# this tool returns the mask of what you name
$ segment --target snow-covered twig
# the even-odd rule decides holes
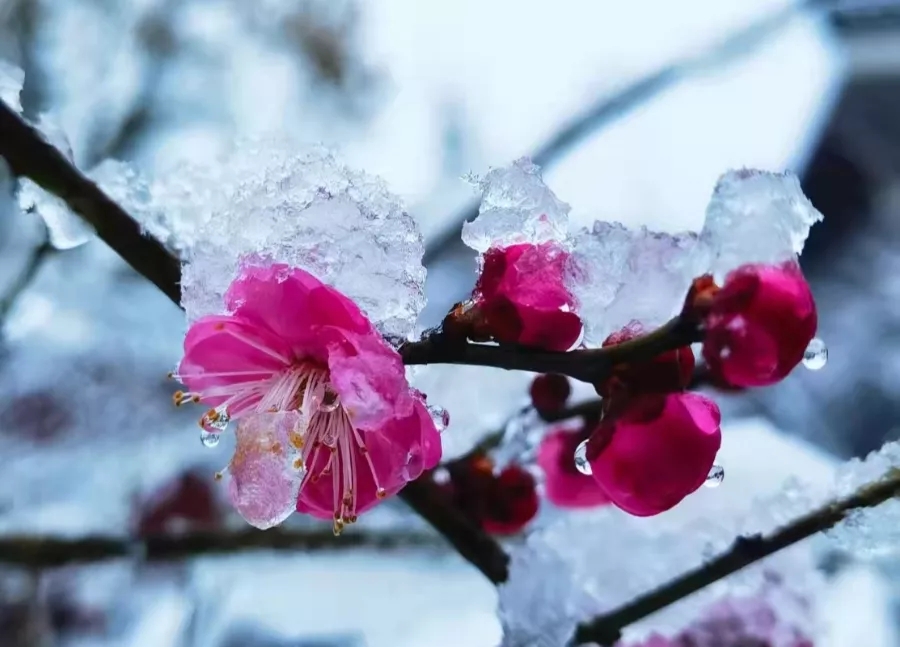
[[[580,625],[571,641],[573,645],[588,643],[612,645],[619,639],[623,628],[648,616],[688,596],[713,583],[800,541],[834,527],[855,510],[874,507],[900,494],[900,469],[891,469],[879,480],[865,484],[848,497],[833,501],[795,520],[768,536],[758,535],[739,537],[728,551],[661,587],[634,600],[619,608]]]
[[[438,538],[435,534],[405,530],[401,532],[347,531],[336,541],[330,526],[319,530],[297,530],[274,528],[264,532],[251,528],[238,531],[213,531],[132,538],[96,535],[74,539],[32,535],[8,536],[0,538],[0,562],[31,568],[49,568],[67,565],[133,557],[146,561],[168,561],[193,557],[263,550],[340,550],[363,547],[385,550],[413,547],[439,547]]]

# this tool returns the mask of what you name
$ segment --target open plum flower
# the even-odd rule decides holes
[[[229,420],[238,420],[236,450],[228,469],[230,473],[229,496],[239,512],[251,524],[264,529],[280,523],[294,510],[333,520],[336,533],[382,499],[393,494],[439,461],[441,453],[440,437],[419,393],[409,388],[401,359],[351,300],[303,270],[282,264],[242,267],[225,295],[226,315],[205,316],[194,323],[185,337],[183,358],[176,374],[190,391],[176,394],[176,402],[199,401],[211,407],[200,421],[206,432],[222,431]]]
[[[564,284],[564,279],[569,256],[567,250],[558,243],[550,241],[538,244],[522,243],[504,247],[493,247],[484,252],[482,269],[473,296],[483,318],[485,332],[495,340],[502,343],[512,343],[555,351],[565,351],[572,347],[581,335],[582,325],[580,317],[574,312],[575,300]]]
[[[817,329],[817,311],[811,291],[798,265],[792,261],[777,265],[743,265],[729,274],[723,286],[713,295],[705,323],[706,331],[702,354],[711,372],[720,381],[738,387],[756,387],[774,384],[788,375],[800,362]]]
[[[651,516],[668,510],[695,491],[705,482],[721,444],[720,413],[715,403],[707,398],[693,393],[673,393],[666,395],[646,395],[631,399],[626,406],[600,423],[588,442],[586,455],[595,481],[616,506],[635,516]]]

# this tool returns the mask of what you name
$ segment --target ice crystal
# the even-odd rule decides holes
[[[423,244],[416,222],[405,212],[399,198],[388,191],[381,179],[348,169],[326,151],[318,148],[301,155],[278,143],[254,143],[238,153],[223,172],[209,174],[216,184],[199,187],[200,195],[215,194],[211,207],[206,207],[204,216],[197,219],[195,243],[187,245],[183,275],[183,304],[190,322],[203,315],[222,311],[222,295],[234,276],[239,257],[254,257],[262,262],[281,262],[304,269],[353,299],[386,335],[408,336],[425,299],[423,290],[425,271],[421,263]],[[188,206],[183,201],[179,206],[183,214]]]
[[[492,247],[504,247],[519,243],[538,243],[554,240],[562,240],[567,235],[569,205],[559,200],[542,179],[540,169],[527,158],[521,158],[509,166],[491,170],[479,183],[483,193],[479,214],[473,221],[464,224],[462,234],[463,242],[476,251],[483,252]]]
[[[0,99],[15,111],[21,113],[22,107],[20,100],[20,94],[24,84],[24,72],[16,66],[4,60],[0,60]]]

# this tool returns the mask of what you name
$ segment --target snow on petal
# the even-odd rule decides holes
[[[792,259],[801,252],[811,226],[824,218],[803,193],[798,178],[790,172],[780,173],[745,169],[730,171],[722,175],[716,185],[706,212],[706,218],[701,235],[702,240],[713,252],[712,271],[722,275],[746,263],[778,263]]]
[[[483,194],[478,216],[474,220],[463,225],[462,241],[471,248],[482,253],[493,247],[503,247],[520,243],[536,244],[564,239],[567,234],[569,205],[561,201],[544,182],[539,168],[527,158],[521,158],[509,166],[491,170],[478,182]]]
[[[260,263],[283,263],[306,270],[359,305],[368,318],[385,334],[405,336],[411,333],[416,318],[424,303],[423,241],[417,225],[405,211],[400,199],[389,192],[380,179],[347,168],[321,148],[299,155],[282,143],[273,143],[266,151],[270,158],[251,165],[232,161],[233,170],[218,175],[216,187],[220,195],[209,218],[198,221],[197,242],[186,251],[182,302],[190,322],[206,314],[221,312],[223,295],[238,269],[238,257],[256,256]]]

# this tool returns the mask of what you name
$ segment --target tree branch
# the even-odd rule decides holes
[[[0,538],[0,562],[33,568],[46,568],[132,557],[151,562],[179,560],[192,557],[264,550],[342,550],[359,547],[367,547],[384,550],[439,546],[438,537],[430,533],[395,533],[348,530],[336,541],[331,529],[297,530],[278,528],[262,531],[248,527],[236,532],[210,531],[171,535],[156,535],[143,538],[131,538],[99,535],[73,539],[26,535],[14,535]]]
[[[564,352],[543,351],[508,345],[481,344],[447,338],[443,333],[432,333],[421,340],[404,344],[399,350],[405,364],[457,364],[495,367],[510,370],[523,370],[541,373],[557,373],[589,383],[597,383],[606,378],[617,364],[632,363],[649,360],[664,352],[685,346],[702,340],[702,334],[697,326],[676,316],[662,327],[623,343],[598,349],[587,349]]]
[[[876,506],[900,494],[900,469],[893,468],[877,481],[864,485],[846,498],[834,501],[791,522],[767,537],[759,535],[738,538],[726,553],[683,575],[654,591],[639,597],[619,608],[580,625],[570,643],[574,645],[594,642],[603,645],[612,645],[620,638],[622,629],[750,565],[815,534],[834,527],[852,511]]]

